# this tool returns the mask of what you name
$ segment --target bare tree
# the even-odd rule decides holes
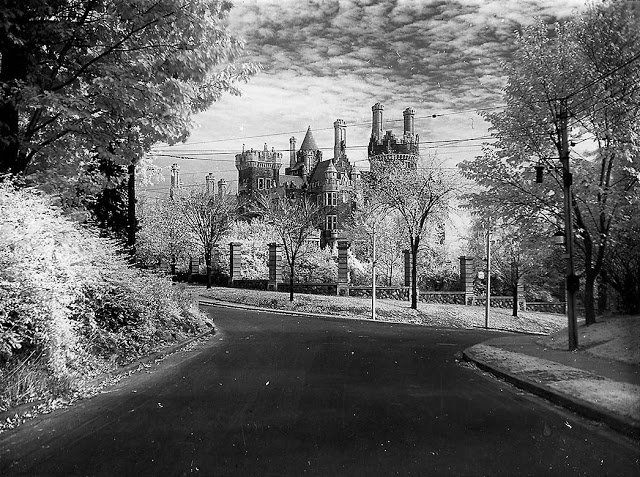
[[[440,223],[446,218],[450,198],[456,189],[453,182],[446,177],[443,168],[430,159],[419,164],[417,168],[407,168],[397,164],[387,166],[378,164],[373,170],[370,182],[378,201],[397,211],[405,225],[410,247],[412,267],[411,276],[411,307],[417,310],[417,258],[421,240],[430,226]]]
[[[202,190],[194,190],[175,197],[176,208],[180,211],[192,240],[196,246],[200,248],[204,254],[207,272],[207,288],[211,288],[212,252],[219,242],[231,229],[237,214],[237,204],[236,197],[227,193],[215,194]]]
[[[321,211],[320,207],[310,201],[305,196],[299,197],[281,196],[274,198],[264,197],[261,203],[265,220],[273,226],[277,235],[282,242],[290,272],[289,276],[290,286],[290,301],[294,301],[294,287],[295,267],[300,255],[304,250],[304,245],[318,229]]]

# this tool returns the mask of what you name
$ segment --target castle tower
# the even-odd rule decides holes
[[[414,136],[414,125],[415,109],[408,107],[403,111],[404,123],[404,136]]]
[[[346,147],[346,122],[341,119],[337,119],[334,123],[334,160],[336,161],[344,154]]]
[[[246,150],[243,145],[243,152],[235,156],[236,167],[238,170],[238,191],[239,195],[246,195],[253,196],[256,191],[266,191],[279,185],[279,170],[282,165],[282,153],[276,152],[274,148],[270,151],[265,143],[263,150]],[[219,182],[219,192],[221,187]]]
[[[373,112],[372,133],[368,149],[368,158],[371,166],[371,170],[375,170],[379,166],[387,166],[391,164],[410,169],[416,169],[419,157],[419,138],[414,129],[415,111],[413,108],[407,108],[403,111],[404,123],[404,129],[402,137],[396,137],[391,130],[382,135],[382,112],[383,108],[380,103],[376,103],[372,108]]]
[[[303,141],[298,152],[298,163],[302,159],[304,162],[304,175],[309,174],[318,161],[321,160],[321,153],[318,147],[310,127],[309,126]]]
[[[296,164],[296,138],[292,136],[289,141],[290,143],[290,168],[293,168]]]
[[[372,108],[373,115],[372,128],[372,139],[378,142],[382,139],[383,135],[383,114],[384,106],[378,102]]]

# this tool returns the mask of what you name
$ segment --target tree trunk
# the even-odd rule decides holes
[[[132,163],[128,165],[128,191],[127,232],[127,244],[129,248],[132,262],[135,263],[136,259],[136,230],[137,226],[136,211],[135,182],[135,165]]]
[[[418,253],[419,239],[415,238],[412,242],[411,247],[412,262],[411,281],[411,308],[417,310],[418,297],[417,286],[417,257]]]
[[[518,315],[518,282],[516,281],[512,286],[512,298],[513,302],[512,307],[512,316],[517,317]]]
[[[294,302],[294,265],[295,264],[291,263],[290,268],[290,277],[289,281],[290,285],[290,291],[289,298],[290,302]]]
[[[585,309],[585,324],[588,326],[596,323],[595,299],[594,288],[595,280],[597,276],[595,273],[591,273],[590,274],[588,270],[585,274],[585,278],[584,293],[583,298]]]
[[[212,252],[211,250],[207,250],[205,254],[206,271],[207,277],[207,283],[206,288],[210,289],[212,285],[211,274],[212,276],[212,271],[211,262]]]

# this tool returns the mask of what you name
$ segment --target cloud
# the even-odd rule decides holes
[[[347,120],[349,156],[363,162],[370,133],[371,107],[378,100],[385,105],[385,128],[402,131],[402,110],[408,106],[416,107],[416,128],[427,152],[427,141],[484,137],[488,127],[473,110],[501,105],[501,89],[505,84],[501,64],[508,60],[514,48],[514,34],[539,17],[547,21],[566,18],[585,6],[581,0],[377,0],[236,0],[229,19],[230,29],[246,40],[246,60],[261,62],[266,69],[241,88],[245,93],[240,97],[225,97],[197,119],[203,125],[194,132],[190,141],[212,150],[239,151],[245,142],[248,147],[261,148],[265,141],[277,149],[287,149],[289,134],[278,134],[298,131],[299,141],[310,124],[318,143],[329,151],[333,144],[333,121],[338,118]],[[474,154],[479,142],[471,141],[455,148],[438,147],[438,153],[445,161],[454,162]],[[233,177],[233,155],[222,156],[219,163]],[[451,116],[431,116],[442,113],[457,113]]]

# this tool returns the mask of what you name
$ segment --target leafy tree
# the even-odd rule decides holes
[[[612,238],[621,231],[622,206],[637,196],[640,161],[638,153],[640,125],[636,119],[640,110],[640,32],[638,28],[639,12],[628,2],[607,1],[593,6],[581,16],[563,25],[555,24],[553,28],[541,23],[528,28],[516,38],[517,48],[509,64],[504,66],[509,80],[505,89],[505,112],[485,114],[496,142],[485,147],[482,157],[461,163],[463,174],[477,182],[483,189],[470,197],[476,206],[524,230],[536,230],[546,241],[563,221],[563,176],[556,159],[561,153],[564,106],[570,115],[569,134],[574,144],[580,144],[581,152],[571,151],[571,166],[573,170],[571,203],[579,272],[584,279],[584,300],[586,324],[595,323],[594,284],[603,267]],[[546,169],[546,178],[542,184],[533,182],[533,165],[538,165]]]
[[[0,5],[0,55],[2,59],[0,105],[0,171],[27,175],[36,183],[47,179],[46,187],[66,196],[87,193],[82,203],[94,211],[102,223],[121,235],[125,232],[131,246],[135,241],[135,166],[154,143],[162,141],[170,144],[186,139],[192,126],[192,115],[207,108],[226,91],[239,95],[234,83],[248,79],[259,68],[255,65],[233,63],[242,51],[242,42],[228,32],[225,19],[232,4],[223,0],[195,0],[186,3],[178,0],[143,0],[132,2],[121,0],[35,0],[19,3],[4,0]],[[54,183],[47,180],[51,170],[56,171]]]
[[[175,207],[180,213],[188,232],[190,238],[194,246],[200,249],[205,259],[207,275],[207,288],[211,288],[212,257],[213,251],[219,244],[221,239],[229,233],[237,216],[237,202],[235,197],[228,193],[213,193],[198,189],[178,194],[174,199]]]
[[[602,279],[605,290],[599,295],[603,306],[607,303],[606,288],[611,287],[617,293],[618,299],[617,307],[622,313],[637,314],[640,310],[640,239],[640,217],[637,212],[640,206],[640,197],[623,208],[621,219],[622,223],[613,239],[605,260],[604,271]]]
[[[421,166],[414,170],[395,165],[388,167],[379,164],[371,174],[371,182],[372,192],[379,202],[396,211],[402,219],[410,246],[412,270],[411,275],[412,286],[411,301],[411,307],[417,310],[417,272],[418,258],[421,242],[430,228],[434,228],[446,218],[448,210],[449,201],[456,189],[452,182],[445,175],[443,170],[432,161],[426,161]]]
[[[274,198],[264,197],[261,203],[264,220],[272,226],[276,234],[282,243],[287,263],[289,267],[290,301],[294,301],[294,287],[296,266],[301,255],[305,253],[305,246],[308,240],[317,232],[321,219],[321,209],[316,203],[312,202],[305,196],[279,196]]]
[[[177,262],[188,258],[194,249],[189,237],[189,232],[182,213],[175,202],[169,198],[152,202],[147,202],[139,211],[141,227],[139,233],[137,252],[141,263],[152,266],[164,263],[170,263],[171,273],[175,275]]]

